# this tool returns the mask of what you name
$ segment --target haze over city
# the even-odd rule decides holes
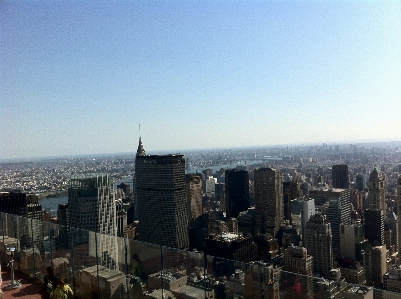
[[[0,106],[2,118],[0,129],[0,158],[16,158],[106,153],[135,151],[139,135],[137,123],[141,123],[142,138],[147,151],[201,148],[366,140],[401,140],[401,61],[401,3],[396,1],[144,1],[7,1],[0,2]]]

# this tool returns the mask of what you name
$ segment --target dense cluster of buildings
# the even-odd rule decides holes
[[[89,248],[89,252],[101,257],[101,266],[116,271],[121,258],[117,238],[125,238],[190,252],[201,253],[213,258],[207,261],[211,263],[210,272],[204,273],[198,268],[172,268],[162,272],[155,271],[144,276],[142,270],[142,261],[137,255],[133,260],[134,276],[151,299],[167,295],[159,290],[166,289],[171,298],[199,298],[204,298],[206,290],[209,298],[275,298],[279,296],[303,298],[325,297],[336,298],[378,298],[382,296],[379,290],[395,291],[394,298],[401,298],[401,272],[400,268],[401,224],[398,217],[401,206],[401,152],[394,152],[391,158],[378,158],[383,151],[379,148],[373,148],[368,159],[352,144],[345,152],[323,145],[321,152],[316,152],[309,158],[291,156],[291,149],[284,149],[280,159],[254,154],[254,159],[262,162],[251,165],[241,164],[235,168],[207,169],[192,174],[188,169],[188,162],[182,154],[147,155],[140,139],[134,162],[135,171],[131,184],[124,183],[114,184],[109,173],[82,173],[71,176],[68,189],[68,203],[59,205],[56,219],[46,219],[63,226],[57,237],[57,247],[68,248],[93,243],[93,232],[103,235],[96,242],[96,248]],[[23,192],[8,191],[0,193],[0,211],[37,219],[45,219],[37,197]],[[324,155],[340,163],[329,166],[315,165]],[[341,287],[341,283],[355,284],[354,289]],[[81,233],[74,231],[74,238],[70,227],[83,229]],[[238,266],[238,262],[247,264],[248,269]],[[43,238],[39,229],[34,238]],[[372,162],[377,158],[379,163]]]

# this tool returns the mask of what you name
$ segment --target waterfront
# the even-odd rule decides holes
[[[42,206],[42,210],[49,209],[52,216],[57,216],[57,212],[58,206],[59,204],[68,203],[68,196],[66,195],[62,196],[56,197],[47,197],[40,200],[39,201],[39,202]]]

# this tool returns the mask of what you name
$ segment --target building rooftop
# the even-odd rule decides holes
[[[347,290],[348,293],[352,293],[362,295],[366,294],[371,288],[366,287],[362,286],[353,286]]]
[[[2,279],[1,289],[3,293],[3,298],[12,298],[17,297],[21,299],[42,299],[38,292],[40,285],[27,279],[21,277],[15,274],[15,280],[21,281],[22,287],[12,290],[6,290],[5,288],[11,281],[11,272],[9,272],[7,268],[3,267],[1,271],[1,275]]]

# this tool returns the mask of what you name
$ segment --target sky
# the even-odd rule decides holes
[[[142,141],[147,151],[224,147],[252,146],[322,142],[330,143],[380,139],[401,140],[401,1],[227,1],[155,1],[1,0],[0,5],[0,159],[125,152],[135,152],[138,144],[140,122]]]

